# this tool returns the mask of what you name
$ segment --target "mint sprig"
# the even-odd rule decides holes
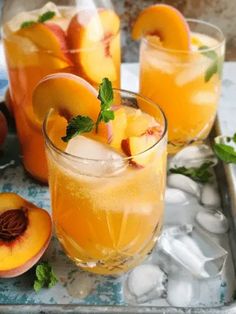
[[[96,126],[96,134],[98,131],[98,126],[101,121],[103,121],[107,124],[110,120],[114,120],[114,113],[111,109],[111,105],[113,101],[114,97],[113,92],[111,81],[110,82],[108,78],[103,78],[102,82],[99,87],[99,91],[98,98],[101,102],[101,109],[98,116],[95,126]]]
[[[225,142],[229,143],[231,142],[235,144],[236,144],[236,133],[231,137],[227,136],[227,137],[222,136],[218,137],[215,138],[215,143],[214,141],[213,148],[214,152],[219,159],[228,164],[229,163],[236,163],[236,152],[235,147],[228,144],[225,144]]]
[[[37,265],[35,273],[36,274],[36,278],[34,282],[34,289],[37,293],[38,292],[44,287],[51,288],[58,282],[58,280],[52,268],[49,264],[48,262],[42,262]]]
[[[66,130],[66,136],[62,137],[63,142],[67,142],[71,139],[77,135],[88,132],[92,131],[93,127],[94,129],[94,124],[93,120],[89,117],[88,116],[84,116],[78,115],[78,116],[71,119],[68,124]]]
[[[20,27],[21,29],[30,27],[36,24],[37,23],[43,23],[51,19],[55,16],[56,13],[53,11],[48,11],[39,16],[37,21],[30,20],[28,21],[23,22]]]
[[[208,82],[213,76],[213,75],[218,73],[220,77],[222,75],[223,65],[223,58],[218,56],[216,52],[212,50],[210,50],[211,48],[205,45],[204,45],[200,47],[199,48],[199,52],[200,50],[202,54],[212,60],[212,62],[205,72],[205,77],[204,75],[205,82]]]
[[[213,166],[214,163],[209,161],[204,163],[199,167],[189,167],[191,168],[181,167],[172,168],[168,171],[171,173],[183,174],[184,175],[189,177],[195,181],[202,183],[207,183],[212,176],[212,174],[209,170],[209,168]]]
[[[48,11],[43,14],[39,16],[38,21],[39,23],[43,23],[51,19],[55,16],[55,12],[53,11]]]
[[[21,28],[23,28],[21,29],[30,27],[35,24],[36,24],[36,22],[32,20],[28,20],[30,21],[26,21],[21,24]]]
[[[78,115],[77,117],[73,117],[68,123],[66,130],[66,136],[62,137],[63,142],[68,142],[72,138],[77,135],[88,132],[90,132],[95,128],[97,134],[98,131],[99,123],[103,121],[107,123],[115,118],[114,113],[111,109],[112,104],[114,96],[111,82],[105,77],[99,87],[98,99],[101,101],[101,107],[96,123],[90,117],[86,116]]]

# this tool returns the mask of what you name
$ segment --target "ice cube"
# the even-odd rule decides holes
[[[178,189],[172,188],[166,188],[165,195],[165,202],[170,204],[181,203],[185,203],[187,201],[187,197],[185,193],[182,191]]]
[[[181,174],[170,174],[167,179],[168,186],[171,187],[179,189],[196,196],[196,197],[200,198],[200,188],[198,184],[194,181],[188,177]]]
[[[178,226],[174,227],[168,228],[163,231],[159,241],[159,248],[164,252],[173,258],[176,262],[195,276],[199,278],[207,278],[218,275],[221,271],[224,265],[226,259],[227,253],[223,248],[214,242],[207,236],[202,232],[196,228],[193,228],[191,232],[189,227],[186,227],[186,232],[185,234],[183,226]]]
[[[200,167],[204,162],[208,162],[210,161],[214,166],[217,162],[217,160],[212,150],[208,145],[203,144],[201,145],[188,146],[180,151],[170,160],[169,164],[169,168],[182,167],[190,168],[191,167]]]
[[[220,198],[219,193],[215,187],[211,184],[205,184],[203,187],[202,191],[201,200],[202,204],[210,208],[219,208],[220,204]]]
[[[190,274],[179,269],[179,270],[173,273],[168,276],[167,295],[167,302],[171,305],[177,307],[187,307],[192,306],[196,299],[197,300],[199,296],[199,283],[197,279],[195,278]]]
[[[226,233],[228,230],[228,222],[226,217],[219,211],[211,210],[207,210],[205,211],[200,211],[196,216],[196,220],[199,224],[201,226],[206,230],[213,233],[220,234]]]
[[[75,272],[67,283],[66,289],[67,287],[68,294],[74,298],[82,299],[88,296],[94,288],[95,286],[95,276],[92,275],[88,273],[82,272]]]
[[[88,138],[84,136],[79,135],[71,139],[68,144],[66,148],[65,152],[79,158],[73,159],[74,163],[71,165],[75,168],[82,174],[96,176],[111,175],[116,174],[125,169],[127,165],[122,156],[109,147],[109,146],[94,140]]]
[[[180,86],[184,86],[184,85],[192,82],[193,81],[202,77],[204,81],[204,76],[206,71],[209,67],[211,65],[212,61],[211,59],[199,54],[198,60],[194,61],[193,64],[186,65],[179,73],[176,77],[176,85]]]
[[[198,91],[191,97],[191,101],[193,104],[200,105],[215,105],[217,102],[219,97],[219,93],[217,93],[206,91]]]
[[[165,284],[167,280],[167,277],[163,271],[156,265],[150,264],[145,264],[138,266],[131,271],[128,275],[126,282],[126,295],[128,303],[142,303],[152,299],[159,298],[163,297],[166,291]]]

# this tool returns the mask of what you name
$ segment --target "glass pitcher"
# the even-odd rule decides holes
[[[40,0],[36,1],[20,0],[5,0],[3,7],[3,40],[10,85],[10,92],[15,120],[23,158],[24,167],[29,174],[41,182],[46,183],[48,178],[43,138],[40,125],[34,115],[32,108],[32,93],[39,80],[48,74],[60,72],[72,73],[81,76],[96,87],[105,76],[112,81],[113,87],[119,88],[120,82],[120,19],[114,11],[110,1],[75,1],[62,0],[52,1]]]

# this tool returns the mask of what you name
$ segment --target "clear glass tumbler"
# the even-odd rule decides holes
[[[166,180],[167,136],[166,131],[167,127],[165,117],[161,110],[155,103],[136,94],[120,90],[114,90],[115,98],[114,104],[125,107],[137,108],[155,118],[160,126],[159,140],[154,141],[149,148],[134,156],[103,160],[82,158],[65,152],[65,147],[59,145],[56,139],[60,133],[60,125],[56,126],[53,122],[55,112],[51,110],[45,120],[43,129],[46,145],[46,151],[49,169],[49,184],[51,196],[53,219],[57,236],[67,254],[76,264],[84,269],[95,273],[106,274],[118,274],[123,273],[142,261],[156,243],[161,230],[163,219],[165,184]],[[152,136],[150,131],[146,136]]]
[[[96,87],[104,77],[108,77],[112,82],[113,86],[119,88],[120,82],[120,19],[114,11],[110,1],[78,1],[59,0],[51,1],[5,0],[3,10],[3,39],[8,71],[13,110],[25,168],[33,177],[42,182],[47,182],[47,168],[41,127],[37,122],[33,113],[31,99],[33,90],[41,78],[49,74],[59,72],[67,72],[81,76]]]
[[[191,50],[187,51],[172,50],[163,48],[155,36],[149,36],[142,38],[140,50],[140,93],[158,103],[165,113],[168,121],[168,153],[175,153],[183,147],[195,142],[201,142],[206,139],[213,125],[220,96],[222,71],[225,47],[225,39],[220,29],[208,23],[202,21],[189,19],[188,22],[191,32]]]

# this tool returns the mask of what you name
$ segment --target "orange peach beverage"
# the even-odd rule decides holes
[[[46,149],[49,168],[49,184],[50,188],[54,222],[57,235],[68,256],[79,266],[88,271],[103,274],[118,274],[128,270],[142,261],[155,244],[162,226],[166,169],[166,130],[165,119],[160,109],[153,103],[135,94],[118,90],[114,90],[114,119],[107,124],[99,124],[98,133],[92,132],[76,135],[66,144],[60,138],[64,136],[67,123],[65,115],[74,117],[82,114],[91,117],[97,116],[99,105],[96,91],[84,81],[72,75],[59,74],[47,77],[38,85],[34,93],[34,105],[37,116],[41,120],[50,107],[54,108],[48,115],[44,123],[44,133],[46,141]],[[62,105],[61,99],[68,99]],[[91,112],[91,107],[98,108]],[[38,103],[43,103],[40,109]]]
[[[3,27],[5,52],[8,68],[11,95],[18,136],[20,141],[25,169],[35,178],[43,182],[47,182],[47,169],[41,127],[36,121],[32,108],[32,92],[37,83],[46,75],[58,72],[67,72],[82,76],[96,87],[101,81],[103,77],[108,77],[115,87],[119,87],[120,81],[120,19],[112,9],[83,9],[68,7],[58,7],[51,2],[40,9],[28,12],[23,12],[6,21]]]
[[[140,52],[140,93],[158,103],[165,112],[168,122],[168,151],[173,154],[182,147],[191,143],[203,141],[208,135],[213,125],[220,96],[221,78],[224,55],[224,39],[223,35],[219,29],[207,23],[195,20],[189,20],[185,21],[183,16],[175,9],[169,6],[163,5],[156,5],[148,8],[141,13],[134,26],[133,33],[133,38],[139,38],[141,28],[143,31],[143,37],[141,41]],[[150,19],[156,22],[150,23]]]

